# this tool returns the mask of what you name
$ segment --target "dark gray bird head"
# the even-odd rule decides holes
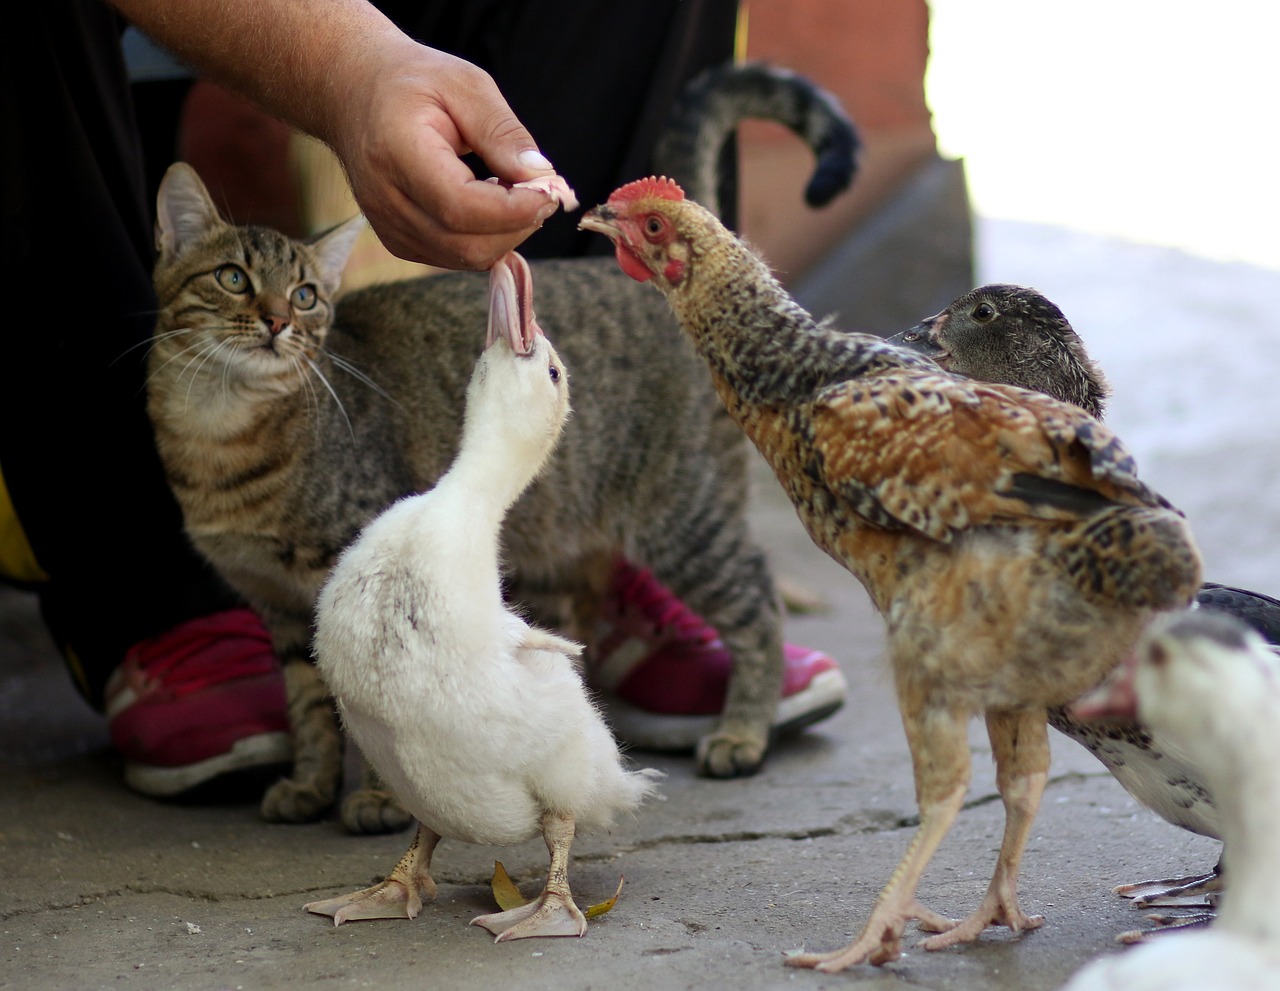
[[[989,284],[965,293],[938,314],[887,340],[892,344],[924,354],[945,369],[980,381],[1013,385],[1041,392],[1061,401],[1074,404],[1101,420],[1110,389],[1102,370],[1091,360],[1080,339],[1058,307],[1036,290],[1013,285]]]

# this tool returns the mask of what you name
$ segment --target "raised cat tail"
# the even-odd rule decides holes
[[[857,169],[856,156],[861,144],[856,129],[836,98],[802,75],[758,62],[724,65],[705,70],[685,87],[673,106],[654,153],[654,172],[676,179],[688,196],[720,217],[718,190],[719,163],[724,146],[743,119],[772,120],[789,128],[806,142],[816,156],[815,168],[805,189],[805,201],[813,208],[824,206],[850,186]]]

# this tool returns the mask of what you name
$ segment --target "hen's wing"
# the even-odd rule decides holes
[[[1028,390],[975,383],[949,376],[895,370],[827,387],[794,414],[810,440],[810,459],[804,470],[874,526],[911,531],[945,543],[969,527],[1023,520],[1078,520],[1115,505],[1172,508],[1137,478],[1133,461],[1114,433],[1080,410]]]

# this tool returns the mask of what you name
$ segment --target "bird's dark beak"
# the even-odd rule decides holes
[[[578,226],[580,230],[587,230],[603,234],[611,239],[615,247],[615,255],[620,267],[626,274],[640,282],[648,281],[653,275],[645,261],[629,245],[618,220],[618,215],[615,209],[606,203],[593,208],[584,215]]]
[[[944,312],[929,318],[909,329],[886,339],[886,343],[917,353],[936,361],[946,358],[948,353],[938,342],[937,332],[948,316]]]
[[[490,269],[490,304],[485,348],[492,346],[501,338],[505,338],[515,354],[526,357],[532,354],[537,337],[542,333],[535,320],[532,308],[532,276],[527,262],[517,253],[509,252]]]
[[[578,228],[604,234],[612,239],[617,237],[620,232],[616,223],[617,213],[607,204],[602,204],[586,212],[579,222]]]

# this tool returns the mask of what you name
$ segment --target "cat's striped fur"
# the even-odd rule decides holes
[[[165,178],[159,199],[157,289],[161,308],[150,360],[149,407],[163,460],[194,544],[265,618],[284,666],[295,745],[295,772],[266,792],[261,810],[272,821],[316,819],[335,801],[341,784],[342,742],[334,708],[309,658],[313,603],[332,563],[365,523],[398,497],[430,487],[447,468],[458,444],[465,388],[483,342],[488,306],[488,275],[456,273],[369,287],[333,302],[339,276],[360,221],[352,221],[306,244],[262,228],[236,228],[222,221],[193,169],[176,164]],[[648,567],[686,603],[715,626],[736,660],[729,695],[719,726],[699,747],[699,769],[716,777],[752,772],[763,758],[783,673],[780,611],[766,560],[747,530],[746,515],[748,448],[718,402],[704,369],[677,328],[661,295],[623,275],[611,258],[533,262],[537,316],[572,376],[573,414],[546,470],[510,513],[503,536],[516,599],[539,606],[540,620],[561,619],[580,640],[588,635],[616,554]],[[343,822],[354,832],[375,832],[407,826],[408,819],[388,795],[372,786],[353,793],[343,805]],[[739,116],[826,115],[829,128],[851,128],[832,102],[770,105],[761,91],[743,101]],[[571,600],[571,616],[550,616],[546,605]],[[783,90],[811,86],[799,77],[778,75]],[[801,133],[808,121],[784,121]]]

